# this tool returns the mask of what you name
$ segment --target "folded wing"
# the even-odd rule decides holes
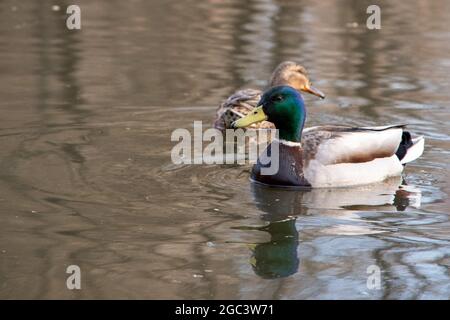
[[[325,126],[312,127],[304,130],[302,140],[302,146],[304,150],[305,158],[306,162],[313,159],[324,165],[330,165],[344,163],[359,163],[368,162],[380,158],[386,158],[394,155],[401,141],[403,129],[406,125],[393,125],[395,126],[372,127]]]

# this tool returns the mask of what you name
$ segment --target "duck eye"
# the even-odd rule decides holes
[[[275,102],[278,102],[283,101],[283,96],[279,95],[275,95],[277,96],[274,96],[272,100]]]

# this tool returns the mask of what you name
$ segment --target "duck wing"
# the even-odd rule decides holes
[[[385,158],[390,157],[395,154],[402,140],[403,128],[407,125],[391,125],[393,126],[371,127],[329,126],[320,126],[308,128],[303,131],[302,140],[302,145],[304,152],[304,157],[306,164],[311,160],[316,160],[323,165],[331,165],[345,163],[349,164],[354,163],[362,163],[371,161],[380,158]]]

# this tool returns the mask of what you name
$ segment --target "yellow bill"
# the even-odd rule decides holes
[[[254,123],[260,122],[266,120],[267,120],[267,116],[264,112],[262,106],[259,106],[246,116],[234,122],[233,122],[232,126],[235,128],[241,128],[246,127]]]

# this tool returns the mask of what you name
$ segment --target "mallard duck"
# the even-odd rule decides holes
[[[221,130],[230,129],[232,122],[237,120],[243,117],[253,110],[260,99],[262,91],[253,89],[244,89],[236,92],[221,104],[217,111],[214,123],[214,128]],[[297,63],[289,61],[285,61],[278,65],[271,76],[269,83],[269,87],[281,85],[288,85],[300,91],[307,92],[323,99],[326,96],[320,91],[312,86],[305,68]],[[274,128],[273,124],[266,121],[259,122],[261,123],[251,125],[251,128]]]
[[[232,125],[236,128],[246,127],[254,123],[262,121],[271,121],[278,130],[279,138],[271,142],[266,151],[271,161],[268,165],[267,158],[261,161],[261,156],[253,167],[251,175],[252,180],[265,184],[281,186],[322,187],[338,187],[360,185],[382,181],[389,177],[401,175],[405,164],[418,158],[424,152],[424,137],[411,138],[411,134],[404,130],[406,125],[395,125],[376,127],[354,127],[338,125],[317,126],[303,130],[306,117],[305,105],[301,94],[295,89],[289,86],[277,86],[267,90],[258,103],[258,107],[245,117],[235,121]],[[264,170],[273,165],[273,160],[278,160],[278,169],[276,173],[270,175],[264,174]],[[279,157],[272,156],[272,151],[276,151],[275,144],[279,152]]]

